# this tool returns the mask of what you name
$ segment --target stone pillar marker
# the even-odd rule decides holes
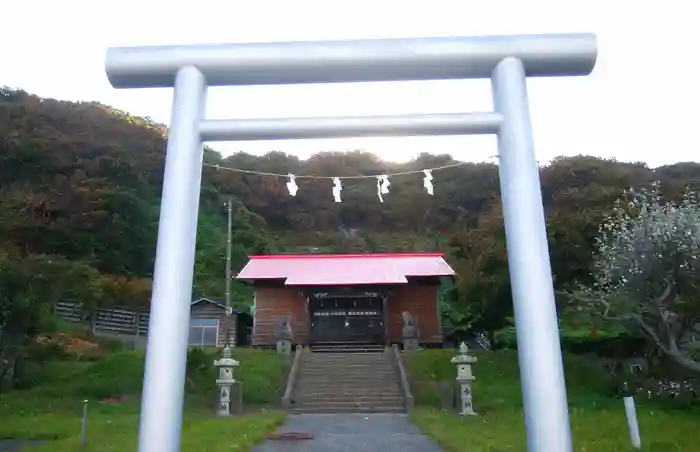
[[[468,354],[469,352],[467,345],[462,341],[457,354],[450,362],[457,365],[457,375],[456,379],[460,392],[460,398],[461,404],[460,415],[475,415],[478,414],[474,411],[472,401],[472,383],[475,379],[472,373],[471,365],[477,362],[476,358]]]
[[[220,359],[214,361],[213,365],[219,369],[219,375],[215,382],[219,388],[219,403],[217,411],[217,416],[231,416],[231,391],[232,387],[236,381],[234,378],[234,370],[240,363],[232,358],[231,348],[226,344]]]

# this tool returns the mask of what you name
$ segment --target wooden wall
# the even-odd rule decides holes
[[[309,325],[305,298],[299,294],[297,290],[287,288],[255,287],[255,307],[252,346],[273,346],[277,343],[274,336],[280,316],[292,315],[293,342],[296,344],[307,345]]]
[[[399,287],[388,297],[388,328],[390,343],[402,343],[402,333],[403,323],[402,312],[407,311],[418,318],[419,334],[418,340],[422,344],[439,344],[443,341],[441,324],[438,306],[438,286],[408,285]]]
[[[254,326],[252,340],[252,346],[275,346],[275,340],[274,334],[280,316],[291,315],[295,344],[307,345],[310,321],[307,315],[307,300],[295,289],[280,287],[255,287],[255,305]],[[443,339],[438,304],[438,287],[434,285],[411,285],[397,287],[390,293],[387,304],[388,334],[390,343],[401,343],[403,322],[402,311],[407,311],[419,319],[419,343],[424,344],[441,344]]]

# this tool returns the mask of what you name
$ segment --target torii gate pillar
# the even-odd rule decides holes
[[[139,452],[179,452],[197,223],[204,141],[220,141],[367,136],[498,134],[500,180],[516,326],[528,448],[532,452],[572,452],[565,384],[538,168],[534,152],[525,77],[582,76],[592,73],[597,57],[596,36],[589,34],[555,34],[549,35],[495,36],[464,38],[436,38],[112,48],[108,50],[105,70],[114,88],[174,87],[174,100],[167,150],[160,218],[139,435]],[[495,111],[480,113],[364,117],[360,118],[290,118],[239,120],[204,120],[205,87],[209,86],[460,79],[491,78]]]

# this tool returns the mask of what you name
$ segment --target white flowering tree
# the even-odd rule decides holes
[[[650,190],[629,191],[623,200],[617,202],[613,213],[600,227],[594,253],[593,285],[572,295],[581,307],[590,307],[606,320],[623,322],[627,327],[640,332],[650,339],[662,353],[687,369],[700,372],[700,357],[698,350],[700,335],[700,203],[694,193],[687,192],[680,203],[662,202],[659,193],[659,184],[655,183]]]

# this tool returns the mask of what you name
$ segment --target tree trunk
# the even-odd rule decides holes
[[[16,364],[16,357],[9,354],[4,353],[0,353],[0,393],[7,392],[13,389],[14,383],[15,372]]]
[[[675,362],[683,367],[696,373],[700,374],[700,363],[686,356],[681,353],[669,353],[671,352],[665,354]]]

